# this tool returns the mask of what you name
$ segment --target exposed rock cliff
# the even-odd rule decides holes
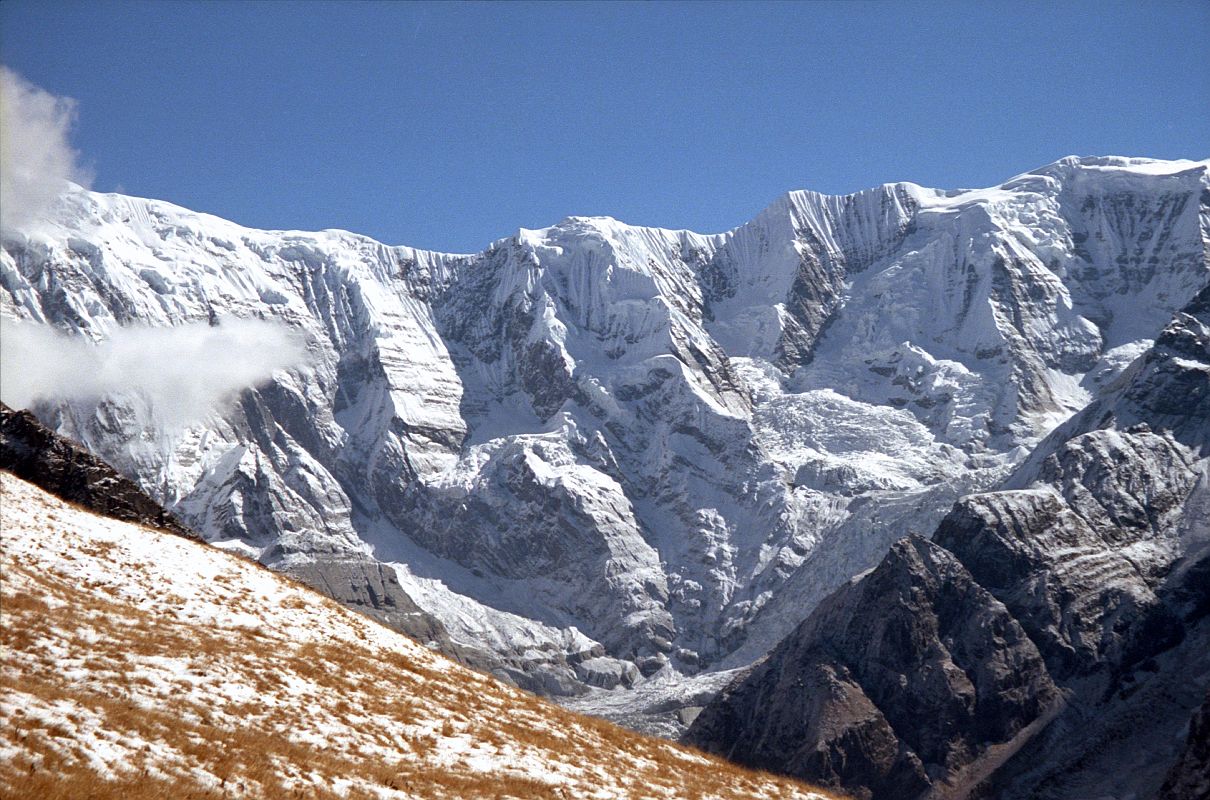
[[[1166,778],[1157,800],[1193,800],[1210,796],[1210,692],[1205,700],[1195,713],[1189,723],[1185,747],[1176,763]]]
[[[858,797],[917,798],[940,781],[953,780],[991,744],[1004,743],[1057,709],[1061,699],[1036,648],[1002,604],[978,584],[952,554],[920,537],[898,541],[875,570],[839,590],[818,607],[809,620],[742,679],[728,687],[695,721],[688,740],[745,764],[795,775],[810,775],[823,785],[843,787]]]

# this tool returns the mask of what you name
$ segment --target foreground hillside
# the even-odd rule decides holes
[[[90,514],[6,473],[0,473],[3,490],[3,658],[0,670],[0,797],[426,797],[612,798],[639,797],[820,797],[789,781],[742,771],[666,742],[643,738],[602,722],[573,715],[458,665],[254,563],[183,538]]]

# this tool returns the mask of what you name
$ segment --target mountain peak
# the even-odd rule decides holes
[[[1133,171],[1144,174],[1171,174],[1210,165],[1210,159],[1197,160],[1181,159],[1160,159],[1145,157],[1133,157],[1109,155],[1105,156],[1087,156],[1069,155],[1034,171],[1039,172],[1054,168],[1071,167],[1089,169],[1109,169]]]

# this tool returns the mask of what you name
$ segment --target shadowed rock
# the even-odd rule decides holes
[[[899,541],[876,569],[835,593],[743,680],[733,684],[697,717],[686,741],[746,764],[811,779],[863,798],[921,798],[941,780],[953,778],[984,755],[992,745],[1005,743],[1055,706],[1060,698],[1033,643],[998,600],[977,584],[952,554],[920,537]]]
[[[1158,800],[1187,800],[1210,797],[1210,692],[1190,721],[1184,750],[1163,784]]]

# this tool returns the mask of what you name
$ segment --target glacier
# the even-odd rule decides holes
[[[100,342],[121,328],[256,319],[283,322],[305,339],[306,360],[187,424],[162,425],[148,397],[132,390],[97,398],[45,397],[31,409],[51,428],[85,444],[215,544],[245,553],[406,631],[419,614],[431,644],[525,687],[671,735],[683,707],[694,706],[783,638],[832,590],[878,563],[897,539],[931,532],[959,497],[994,485],[1151,345],[1172,315],[1210,281],[1210,162],[1071,156],[986,190],[936,190],[899,182],[844,196],[791,191],[741,227],[715,235],[633,226],[605,217],[571,217],[543,230],[521,230],[475,254],[445,254],[387,245],[345,231],[259,231],[162,202],[76,189],[61,197],[47,218],[4,234],[0,266],[0,314]]]

